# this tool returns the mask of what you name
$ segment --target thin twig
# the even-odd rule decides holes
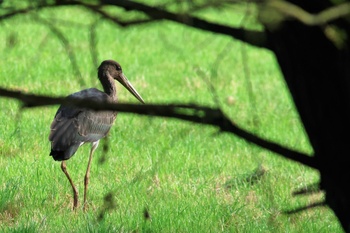
[[[87,85],[86,84],[80,72],[76,57],[71,46],[69,41],[66,37],[63,32],[62,32],[50,22],[42,18],[35,14],[33,14],[33,19],[42,24],[48,27],[51,32],[57,37],[62,44],[65,49],[72,66],[72,68],[75,74],[75,76],[77,76],[81,86],[83,87]]]

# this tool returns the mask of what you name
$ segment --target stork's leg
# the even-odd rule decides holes
[[[98,146],[99,142],[100,141],[97,141],[92,143],[92,147],[91,147],[89,159],[85,176],[84,183],[84,211],[85,211],[87,207],[86,203],[87,197],[87,192],[88,186],[90,175],[90,171],[91,163],[94,151],[95,151]]]
[[[65,161],[62,161],[61,166],[62,171],[64,172],[70,183],[72,187],[73,191],[74,202],[73,203],[73,210],[75,210],[77,208],[78,204],[78,192],[70,176],[69,175],[67,170],[66,167]]]

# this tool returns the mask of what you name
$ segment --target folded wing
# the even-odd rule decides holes
[[[73,156],[77,149],[83,144],[87,142],[95,142],[106,136],[113,124],[116,117],[116,112],[110,111],[95,111],[87,109],[67,106],[62,105],[58,110],[52,123],[49,138],[51,142],[51,154],[55,160],[66,160]],[[86,101],[91,100],[104,102],[109,101],[109,96],[106,94],[94,88],[85,90],[72,94],[66,98],[78,98],[86,100]]]

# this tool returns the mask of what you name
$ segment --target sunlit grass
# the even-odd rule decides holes
[[[90,187],[88,195],[89,208],[87,213],[71,211],[72,203],[71,188],[58,163],[49,156],[50,146],[48,138],[50,124],[58,106],[21,110],[17,101],[0,98],[0,231],[8,232],[215,232],[341,232],[337,222],[329,208],[319,208],[293,215],[286,215],[282,212],[303,206],[322,199],[322,194],[298,197],[291,196],[293,191],[319,181],[318,173],[249,144],[233,135],[219,132],[217,128],[198,125],[181,121],[125,114],[119,114],[107,140],[103,140],[95,154],[92,166]],[[235,123],[264,137],[309,154],[312,152],[272,54],[266,51],[244,46],[231,38],[191,29],[167,22],[156,23],[123,29],[105,21],[101,21],[96,25],[98,60],[114,59],[121,63],[125,73],[147,103],[164,103],[183,102],[215,106],[219,105]],[[77,78],[62,42],[44,26],[29,16],[18,17],[0,24],[0,86],[35,93],[57,96],[66,95],[91,86],[99,87],[90,52],[88,22],[95,22],[96,18],[80,9],[74,10],[63,8],[55,12],[46,10],[40,15],[48,19],[61,18],[67,21],[58,21],[53,24],[64,32],[77,59],[82,79]],[[82,195],[84,175],[90,146],[84,145],[66,164]],[[120,102],[137,102],[124,88],[118,87]],[[240,23],[240,15],[229,19]],[[104,154],[103,146],[106,142],[109,150]],[[214,94],[208,82],[216,89]],[[242,60],[242,52],[248,59]],[[249,72],[243,72],[246,64]],[[14,44],[8,43],[14,38]]]

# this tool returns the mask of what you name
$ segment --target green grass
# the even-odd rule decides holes
[[[177,120],[148,117],[129,114],[119,114],[107,140],[102,141],[93,160],[88,198],[89,210],[84,214],[80,207],[77,212],[72,212],[72,195],[71,188],[60,168],[60,164],[48,156],[50,149],[48,138],[50,124],[58,106],[21,110],[17,101],[0,97],[0,232],[7,232],[342,232],[339,224],[331,211],[327,207],[317,208],[292,215],[285,215],[283,211],[303,206],[323,199],[323,194],[295,197],[291,195],[293,191],[318,181],[319,177],[316,171],[286,160],[246,142],[233,135],[218,132],[217,128],[198,125]],[[170,22],[162,22],[128,28],[121,28],[105,21],[97,23],[98,39],[98,60],[114,59],[120,62],[126,75],[147,103],[166,103],[181,102],[217,106],[207,80],[214,86],[220,105],[228,116],[237,124],[261,136],[306,153],[313,153],[311,149],[272,54],[268,51],[249,47],[227,37],[188,28]],[[79,79],[73,70],[65,49],[60,41],[46,26],[39,23],[30,16],[20,16],[0,23],[0,86],[35,93],[56,96],[62,96],[93,86],[99,87],[90,52],[88,23],[98,19],[81,9],[60,8],[60,10],[45,10],[39,14],[47,19],[61,18],[65,20],[54,23],[66,36],[79,63],[79,69],[83,78]],[[85,145],[66,164],[82,195],[84,174],[88,160],[89,146]],[[233,24],[238,24],[244,16],[227,11],[219,14],[215,12],[202,12],[204,16],[229,20]],[[127,91],[118,86],[120,102],[137,102]],[[256,179],[250,180],[258,169],[265,172]],[[102,144],[108,145],[108,151],[104,153]],[[250,76],[252,92],[248,90]],[[244,66],[248,67],[249,74],[244,72]],[[150,217],[145,219],[145,211]]]

